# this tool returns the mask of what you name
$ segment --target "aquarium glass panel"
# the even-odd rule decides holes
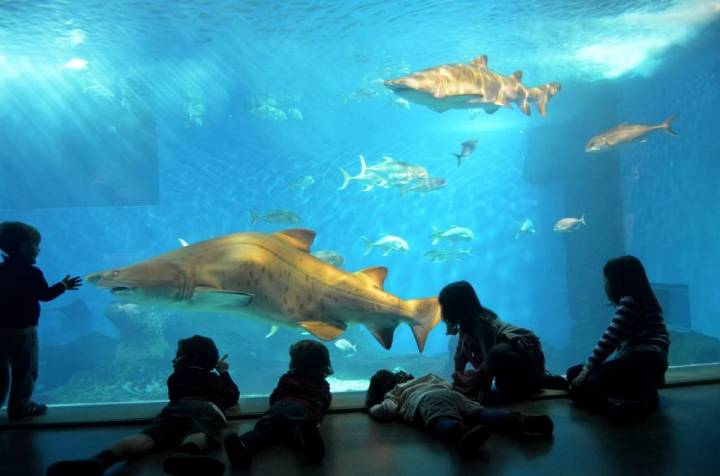
[[[533,331],[540,339],[546,368],[557,375],[587,360],[615,313],[605,293],[603,267],[609,259],[628,254],[641,259],[670,333],[669,365],[720,362],[720,249],[717,238],[720,219],[720,163],[717,146],[720,118],[720,2],[713,0],[572,2],[458,1],[134,1],[46,1],[0,3],[0,221],[21,221],[36,227],[43,236],[37,264],[51,285],[68,275],[85,277],[82,287],[43,304],[39,324],[39,374],[33,399],[46,404],[164,400],[178,340],[196,334],[213,337],[243,395],[268,395],[289,366],[289,346],[301,339],[320,340],[329,348],[334,374],[327,378],[333,391],[365,390],[374,371],[400,367],[417,375],[432,373],[451,379],[458,337],[449,335],[436,298],[444,285],[464,279],[473,285],[482,304],[505,322]]]

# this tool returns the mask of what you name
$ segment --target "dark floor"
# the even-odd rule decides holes
[[[555,420],[556,430],[554,440],[521,443],[505,437],[493,436],[484,446],[475,461],[464,461],[446,447],[415,428],[398,423],[378,424],[361,413],[328,414],[321,430],[328,447],[327,460],[319,467],[308,466],[296,455],[284,448],[270,449],[256,458],[252,473],[267,475],[395,475],[496,474],[516,475],[527,474],[578,475],[720,475],[720,384],[669,388],[661,390],[662,411],[643,423],[622,429],[610,428],[601,417],[591,416],[573,408],[563,399],[532,401],[506,408],[534,414],[547,413]],[[139,426],[114,426],[110,427],[68,429],[10,429],[0,432],[0,476],[23,476],[42,475],[50,463],[59,459],[85,457],[107,447],[115,440],[138,431]],[[162,474],[161,462],[166,453],[150,456],[137,462],[120,466],[107,474],[119,476]],[[242,431],[249,429],[255,420],[231,421],[231,430]],[[225,455],[217,451],[216,456],[226,462]]]

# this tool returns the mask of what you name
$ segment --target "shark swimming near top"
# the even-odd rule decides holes
[[[395,328],[403,322],[411,326],[419,351],[423,350],[427,336],[441,318],[437,297],[404,300],[385,291],[383,285],[388,270],[384,267],[372,267],[351,273],[326,263],[309,253],[316,232],[305,229],[290,229],[275,233],[236,233],[189,245],[134,265],[92,274],[87,277],[88,282],[111,291],[117,298],[134,303],[202,312],[216,312],[264,321],[273,325],[302,328],[320,339],[331,340],[342,334],[350,322],[365,325],[385,349],[391,348]]]
[[[487,69],[487,56],[483,55],[466,64],[450,64],[433,67],[398,78],[384,81],[385,86],[392,90],[395,94],[415,103],[427,106],[437,112],[442,112],[452,109],[483,108],[489,114],[493,114],[501,107],[510,107],[514,102],[523,113],[530,115],[529,103],[534,103],[542,116],[546,115],[546,104],[561,88],[560,83],[554,82],[535,87],[527,87],[522,84],[522,71],[517,71],[508,77]]]

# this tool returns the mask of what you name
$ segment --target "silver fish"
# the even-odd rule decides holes
[[[670,116],[661,123],[656,125],[640,125],[624,123],[613,128],[590,139],[585,149],[586,152],[598,152],[608,150],[619,145],[635,141],[646,141],[645,137],[650,133],[656,130],[662,130],[671,135],[677,136],[677,133],[671,129],[671,123],[675,116]]]
[[[443,188],[447,185],[447,181],[443,178],[429,177],[427,178],[419,179],[413,182],[413,183],[408,190],[414,192],[425,193],[438,190]]]
[[[555,232],[564,233],[569,233],[581,227],[586,225],[584,218],[584,214],[579,218],[565,218],[561,219],[555,224],[554,229]]]
[[[472,256],[471,250],[467,249],[435,249],[429,251],[424,254],[424,256],[434,263],[440,263],[453,260],[454,261],[459,261],[465,256]]]
[[[341,267],[344,263],[344,257],[336,251],[330,250],[320,250],[310,253],[317,258],[327,263],[337,267]]]
[[[469,158],[475,150],[479,141],[475,139],[471,139],[466,141],[461,144],[461,150],[459,154],[453,153],[453,154],[457,159],[457,165],[460,166],[462,158]]]
[[[343,178],[343,183],[339,190],[345,189],[351,181],[358,181],[365,184],[364,191],[369,191],[376,187],[381,188],[388,188],[392,186],[401,187],[408,185],[419,179],[424,179],[429,177],[428,171],[423,167],[418,165],[400,161],[390,157],[383,157],[381,162],[367,166],[364,156],[360,155],[361,169],[360,174],[354,177],[350,176],[344,169],[340,168]]]
[[[399,237],[391,235],[385,235],[374,242],[372,242],[367,238],[363,236],[361,238],[365,244],[366,248],[364,254],[368,254],[375,248],[383,249],[383,256],[387,256],[392,252],[406,252],[410,249],[407,241]]]
[[[249,211],[251,218],[251,225],[256,223],[258,221],[274,224],[295,224],[301,222],[301,218],[294,212],[287,210],[278,209],[262,213],[257,213],[253,211]]]
[[[334,346],[342,351],[346,352],[350,352],[351,351],[355,353],[357,352],[357,346],[353,344],[347,340],[343,338],[341,338],[334,342]]]
[[[315,183],[315,179],[310,175],[306,175],[297,179],[290,184],[288,189],[295,191],[304,191]]]
[[[441,241],[445,241],[453,243],[464,241],[469,241],[474,239],[474,234],[471,229],[454,225],[445,231],[444,231],[434,226],[431,236],[432,241],[432,245],[436,245]]]
[[[518,240],[522,236],[526,234],[530,234],[536,232],[533,222],[529,219],[525,219],[518,228],[515,236],[515,240]]]

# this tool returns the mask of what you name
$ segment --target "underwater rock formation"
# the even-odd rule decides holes
[[[682,365],[720,362],[720,339],[689,330],[685,331],[675,330],[670,330],[670,340],[671,342],[669,356],[670,365],[676,366]]]

